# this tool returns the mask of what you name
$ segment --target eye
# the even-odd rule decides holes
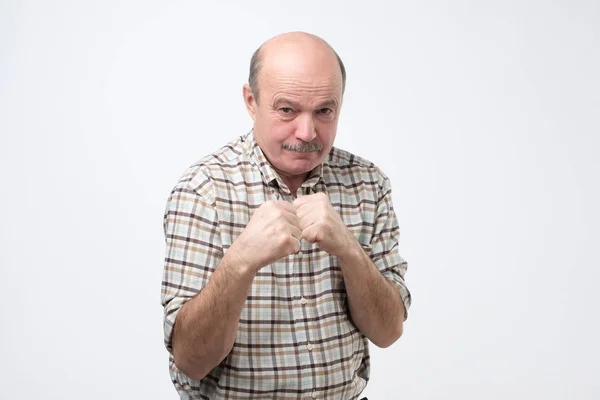
[[[287,107],[283,107],[278,110],[285,114],[290,114],[293,110],[291,108]]]
[[[322,108],[318,110],[318,112],[319,114],[328,115],[332,113],[333,111],[329,108]]]

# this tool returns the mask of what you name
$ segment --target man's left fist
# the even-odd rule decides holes
[[[338,256],[349,248],[356,240],[353,235],[345,225],[341,218],[334,210],[326,194],[322,193],[302,196],[297,198],[293,203],[296,208],[296,213],[299,220],[303,239],[311,243],[317,243],[319,248],[334,256]]]

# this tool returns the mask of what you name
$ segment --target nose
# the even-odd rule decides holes
[[[296,127],[295,136],[296,138],[305,142],[310,142],[316,137],[316,133],[313,119],[312,115],[308,114],[309,115],[302,115],[296,118],[297,125]]]

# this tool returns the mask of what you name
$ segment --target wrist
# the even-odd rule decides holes
[[[357,261],[362,259],[365,255],[361,245],[355,237],[350,233],[343,245],[340,246],[340,251],[335,255],[341,263],[345,264],[348,263],[354,263]]]
[[[254,277],[256,274],[260,267],[255,266],[249,261],[247,257],[243,257],[243,252],[238,251],[237,247],[234,243],[225,254],[222,261],[228,268],[233,271],[237,274],[241,276]]]

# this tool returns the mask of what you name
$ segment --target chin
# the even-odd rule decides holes
[[[284,169],[289,173],[297,175],[307,173],[311,171],[320,164],[321,160],[320,158],[316,159],[309,159],[299,160],[297,159],[292,161],[284,162]]]

